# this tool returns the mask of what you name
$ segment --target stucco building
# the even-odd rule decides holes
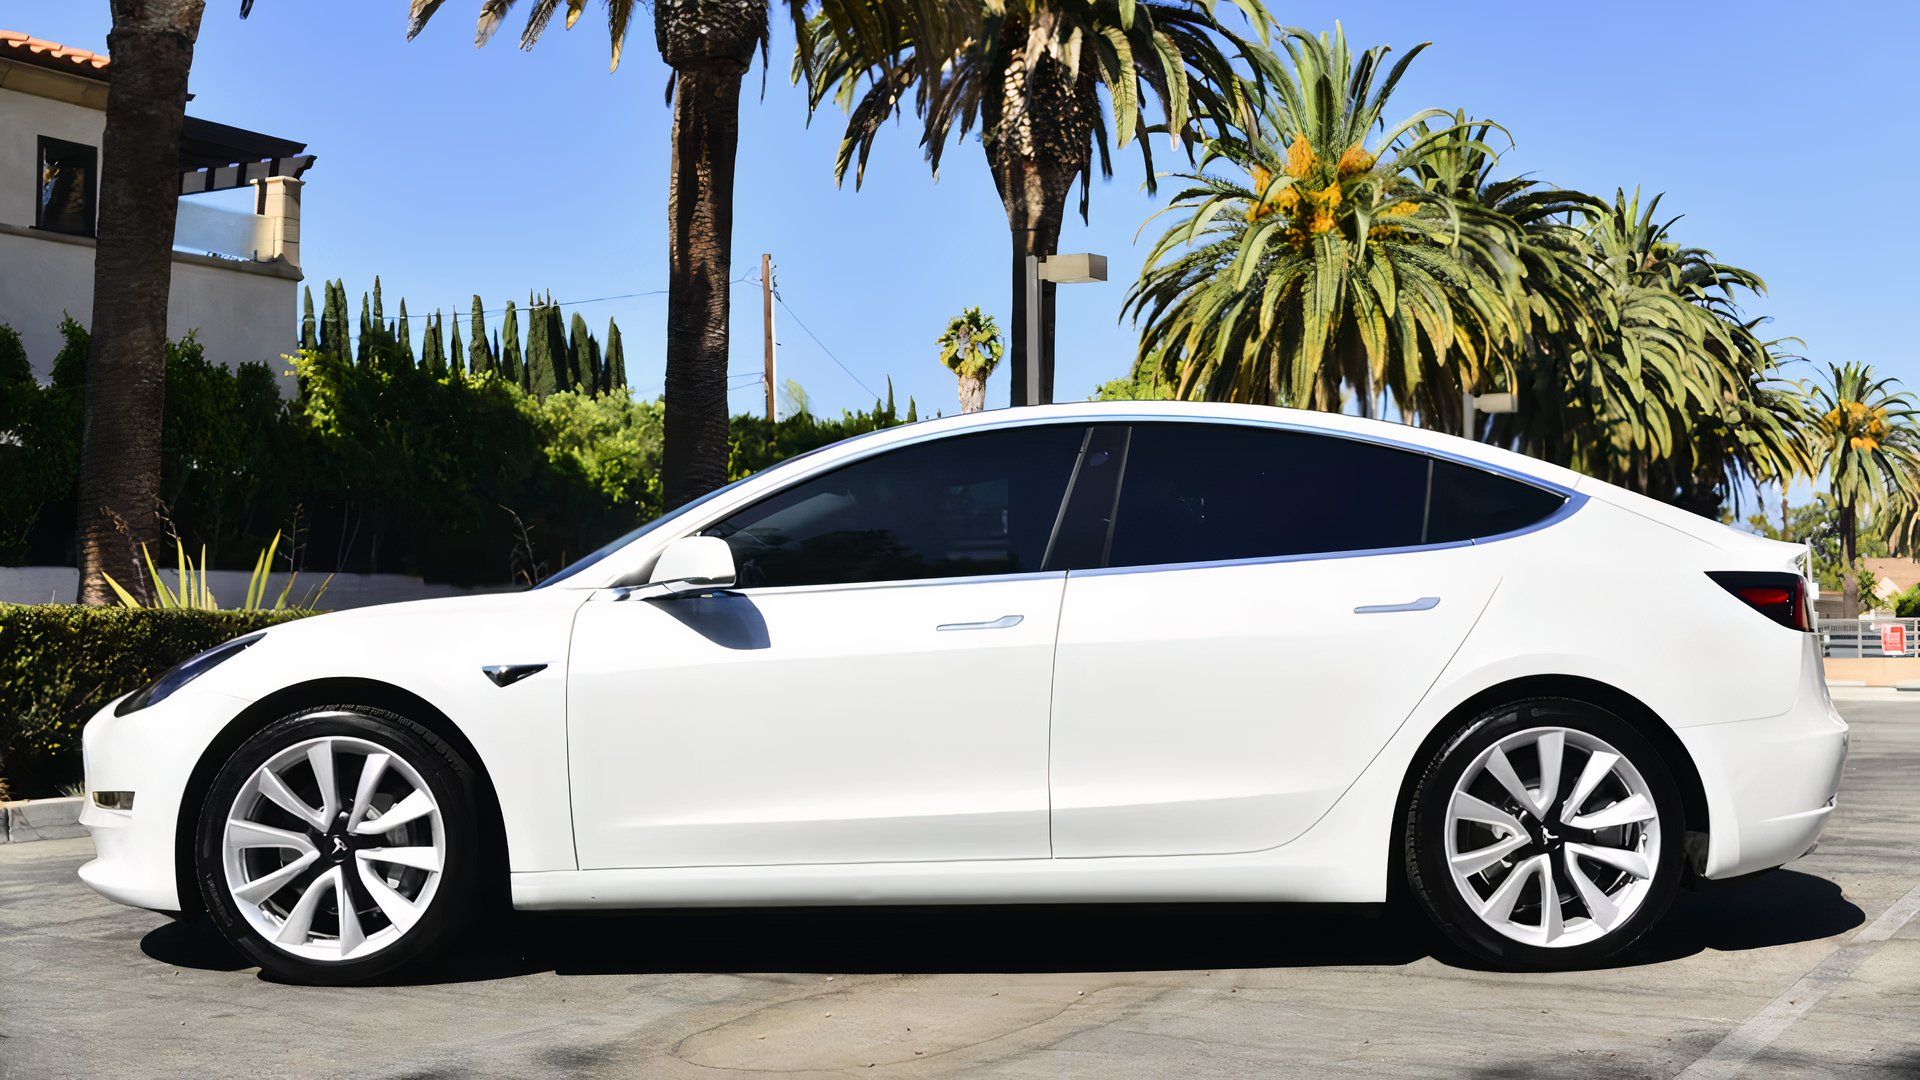
[[[60,346],[58,327],[64,312],[85,323],[91,319],[100,157],[112,68],[108,57],[0,29],[0,321],[19,331],[36,374],[44,379]],[[183,134],[180,168],[180,199],[168,319],[170,338],[196,331],[210,360],[230,366],[257,361],[273,364],[295,347],[300,264],[299,239],[302,175],[313,163],[303,144],[188,116]],[[253,193],[252,213],[211,206],[194,196],[249,187]]]

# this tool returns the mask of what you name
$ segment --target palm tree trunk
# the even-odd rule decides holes
[[[663,503],[668,510],[725,484],[729,451],[726,376],[728,362],[733,191],[738,139],[738,106],[745,66],[723,58],[678,71],[669,211],[669,285],[662,463]]]
[[[985,388],[985,379],[981,377],[961,375],[958,380],[958,394],[962,413],[976,413],[984,410]]]
[[[1844,618],[1858,619],[1860,612],[1859,580],[1855,569],[1856,557],[1856,524],[1854,507],[1842,503],[1838,508],[1838,513],[1842,560],[1842,590]]]
[[[80,602],[98,605],[114,602],[103,575],[109,573],[143,601],[149,587],[139,567],[139,544],[157,539],[167,314],[179,183],[179,149],[189,73],[205,0],[112,0],[113,26],[108,36],[113,86],[108,102],[103,140],[90,352],[85,386],[76,537],[80,568]]]

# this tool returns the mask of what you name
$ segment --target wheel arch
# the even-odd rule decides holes
[[[363,678],[340,677],[310,680],[285,687],[257,700],[236,715],[205,748],[190,775],[182,797],[176,829],[175,872],[182,914],[195,915],[202,909],[194,862],[199,813],[217,772],[245,740],[274,721],[293,712],[325,705],[364,705],[400,714],[426,727],[460,753],[477,777],[481,835],[487,841],[482,876],[503,899],[507,891],[507,844],[503,814],[486,764],[464,732],[446,713],[418,694],[387,682]]]
[[[1409,762],[1400,783],[1389,844],[1389,893],[1405,890],[1404,870],[1397,852],[1414,785],[1425,762],[1472,718],[1502,705],[1539,697],[1570,698],[1603,708],[1631,724],[1652,743],[1680,789],[1685,828],[1686,867],[1691,875],[1704,863],[1711,820],[1704,785],[1695,762],[1672,727],[1639,698],[1613,685],[1588,677],[1559,674],[1541,674],[1510,679],[1482,689],[1454,706],[1427,734]]]

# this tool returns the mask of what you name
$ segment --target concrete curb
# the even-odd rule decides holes
[[[78,821],[84,800],[80,796],[12,802],[0,802],[0,842],[17,843],[88,836],[87,830]]]

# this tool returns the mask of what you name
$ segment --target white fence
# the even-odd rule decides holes
[[[1818,623],[1824,655],[1830,658],[1920,657],[1920,619],[1889,617],[1878,618],[1844,619],[1821,618]]]

